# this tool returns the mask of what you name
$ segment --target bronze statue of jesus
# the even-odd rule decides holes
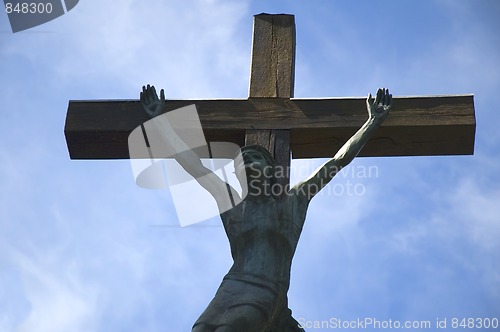
[[[224,278],[212,301],[194,324],[192,332],[272,332],[304,331],[293,317],[288,307],[287,292],[289,288],[292,259],[303,227],[309,202],[339,171],[353,160],[374,132],[386,118],[392,106],[392,96],[387,89],[379,89],[374,100],[370,94],[366,101],[368,119],[363,125],[342,147],[339,151],[308,178],[292,187],[277,191],[272,189],[276,183],[276,176],[274,159],[266,149],[257,145],[244,146],[235,161],[235,173],[240,183],[245,183],[248,193],[242,200],[237,192],[210,170],[204,167],[199,158],[177,135],[166,119],[160,123],[164,143],[176,151],[184,151],[175,156],[176,161],[213,196],[219,207],[221,219],[230,244],[233,265]],[[154,87],[147,85],[141,93],[140,100],[150,118],[165,113],[165,97],[162,89],[159,98]],[[235,206],[228,210],[226,206]]]

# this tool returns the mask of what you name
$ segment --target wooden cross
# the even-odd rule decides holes
[[[295,158],[332,157],[366,120],[367,116],[364,98],[294,99],[295,24],[293,15],[276,15],[262,14],[255,15],[249,99],[193,100],[166,100],[167,111],[196,103],[200,120],[207,142],[223,141],[236,143],[240,146],[247,144],[258,144],[264,146],[275,156],[276,164],[289,169],[290,153]],[[473,155],[475,134],[475,115],[472,95],[393,98],[393,108],[389,116],[361,152],[360,156]],[[115,100],[111,101],[70,101],[66,120],[65,133],[71,159],[116,159],[129,158],[128,137],[132,130],[149,119],[138,100]],[[283,185],[289,182],[287,177],[279,177]]]

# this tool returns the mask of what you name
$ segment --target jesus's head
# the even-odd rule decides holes
[[[271,185],[276,182],[275,175],[275,161],[271,154],[264,148],[258,145],[248,145],[241,148],[240,153],[234,162],[236,176],[240,182],[246,181],[248,184],[252,181],[258,181],[263,183],[267,183]]]

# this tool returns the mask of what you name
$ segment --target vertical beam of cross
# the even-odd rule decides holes
[[[282,14],[278,15],[260,14],[254,17],[254,27],[250,83],[249,98],[292,98],[294,94],[295,40],[295,23],[294,16]],[[279,174],[278,183],[282,189],[289,184],[290,157],[290,130],[246,130],[245,145],[258,144],[267,149],[273,156],[276,162],[276,166],[282,168]]]

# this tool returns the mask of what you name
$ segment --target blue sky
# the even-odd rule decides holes
[[[313,199],[293,265],[289,302],[295,317],[310,321],[327,320],[333,317],[345,320],[370,317],[380,320],[426,320],[486,317],[500,319],[500,177],[498,92],[500,87],[500,4],[495,0],[343,1],[242,1],[208,0],[184,1],[82,0],[71,12],[44,25],[17,34],[11,33],[6,14],[0,14],[0,100],[0,295],[0,332],[188,331],[211,298],[231,263],[227,239],[216,218],[190,228],[179,228],[169,191],[144,190],[135,185],[129,161],[70,161],[63,132],[68,99],[136,99],[142,85],[149,82],[165,89],[168,98],[243,98],[247,97],[253,15],[263,12],[295,14],[297,27],[296,97],[364,96],[384,85],[396,96],[417,95],[474,94],[477,120],[476,151],[474,156],[363,158],[355,160],[350,169],[377,168],[369,177],[346,171],[329,185],[337,189]],[[293,162],[297,172],[321,164],[321,160]],[[345,194],[349,184],[362,188],[362,194]]]

